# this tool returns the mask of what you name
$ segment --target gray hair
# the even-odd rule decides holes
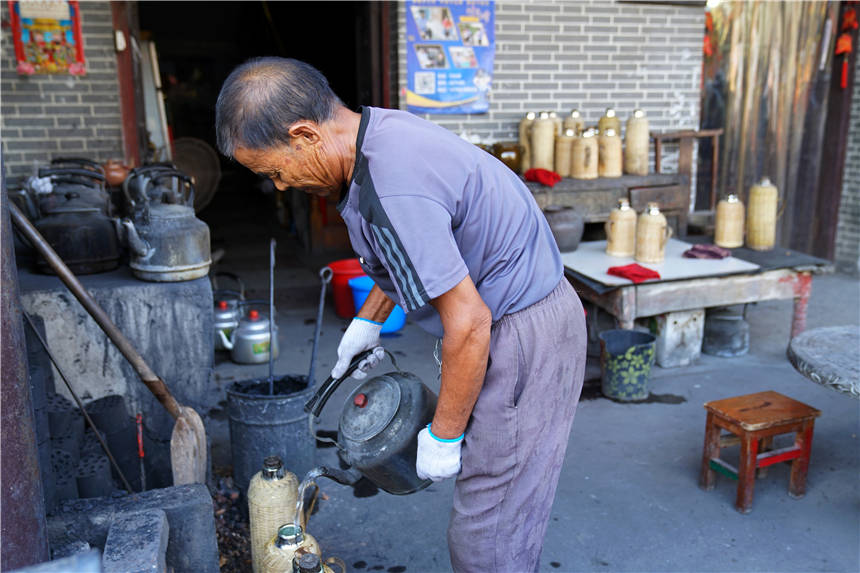
[[[291,125],[300,120],[309,120],[320,124],[333,118],[335,110],[343,104],[330,88],[327,79],[315,68],[299,60],[274,57],[263,57],[249,60],[232,71],[222,86],[216,105],[216,132],[218,149],[226,156],[232,157],[237,147],[259,150],[265,150],[290,140],[288,130]]]

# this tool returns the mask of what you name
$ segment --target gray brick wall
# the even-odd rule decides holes
[[[839,269],[847,272],[856,273],[860,272],[860,78],[860,59],[858,57],[855,68],[855,83],[852,99],[848,140],[843,178],[843,184],[836,238],[836,262]]]
[[[587,124],[595,124],[607,106],[615,106],[623,122],[636,107],[646,110],[652,130],[698,129],[699,123],[699,96],[705,12],[702,6],[666,6],[598,0],[522,2],[496,0],[495,11],[496,52],[490,110],[487,114],[465,115],[423,115],[428,119],[456,132],[468,131],[490,140],[516,139],[518,121],[526,111],[552,110],[567,112],[576,107],[584,112]],[[398,6],[398,75],[401,95],[406,87],[406,6],[401,2]],[[677,147],[667,146],[666,172],[675,168]],[[401,97],[401,107],[405,109],[405,98]]]
[[[80,3],[87,72],[86,76],[56,75],[20,76],[15,71],[14,49],[10,33],[4,29],[2,36],[2,60],[0,64],[0,125],[2,129],[2,151],[7,174],[11,176],[32,174],[35,166],[46,163],[54,156],[72,155],[101,160],[123,156],[119,92],[116,70],[111,8],[108,1]],[[2,2],[2,20],[9,22],[8,3]]]

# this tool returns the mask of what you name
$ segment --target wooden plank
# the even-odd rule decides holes
[[[681,174],[665,174],[653,173],[646,175],[624,175],[614,178],[599,178],[587,180],[568,178],[564,178],[551,188],[536,182],[524,181],[526,185],[533,193],[542,191],[563,192],[601,191],[616,189],[627,189],[635,187],[644,187],[668,185],[677,185],[681,183]]]
[[[685,208],[688,202],[685,198],[686,188],[680,185],[674,185],[672,186],[651,187],[643,188],[634,188],[630,189],[630,203],[632,208],[638,211],[644,210],[649,202],[656,202],[659,204],[661,211],[668,211]]]
[[[711,459],[708,466],[713,470],[732,479],[738,480],[738,469],[720,459]]]
[[[741,275],[713,278],[693,279],[672,282],[645,284],[637,286],[636,307],[636,317],[652,316],[663,313],[684,310],[691,310],[704,307],[724,306],[775,299],[794,299],[795,293],[796,271],[782,269],[750,275]]]
[[[533,191],[533,195],[538,205],[542,209],[549,205],[572,206],[584,218],[585,222],[601,222],[607,220],[612,209],[617,205],[618,199],[627,197],[627,188],[619,187],[617,188],[597,191],[593,190],[585,190],[576,192],[552,190]]]
[[[799,446],[791,446],[789,447],[767,452],[759,455],[757,461],[757,465],[761,468],[785,461],[795,459],[801,454],[802,450]]]

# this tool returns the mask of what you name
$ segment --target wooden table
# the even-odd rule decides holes
[[[552,188],[533,182],[525,182],[542,209],[550,204],[575,207],[587,223],[607,221],[611,210],[617,206],[618,199],[626,197],[637,212],[644,210],[648,202],[656,201],[666,216],[677,218],[676,235],[685,235],[687,231],[687,215],[690,203],[688,177],[678,174],[651,174],[646,176],[626,175],[616,178],[602,178],[587,180],[564,178]]]
[[[792,338],[787,353],[789,360],[796,370],[812,381],[825,387],[843,393],[860,400],[860,336],[860,327],[855,325],[817,328],[802,333]]]
[[[745,248],[732,249],[732,256],[759,266],[755,271],[718,276],[707,276],[669,281],[657,280],[638,284],[608,285],[588,277],[566,266],[565,275],[582,298],[595,304],[615,317],[621,328],[632,329],[636,318],[655,316],[666,313],[732,305],[776,299],[794,299],[791,337],[797,336],[804,330],[813,274],[831,272],[833,268],[829,261],[785,249],[776,249],[766,252],[753,251]],[[607,256],[607,267],[630,262]],[[687,242],[708,242],[710,238],[698,238],[684,237]]]

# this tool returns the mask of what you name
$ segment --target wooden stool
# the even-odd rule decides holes
[[[736,508],[740,513],[750,513],[752,504],[755,472],[759,467],[759,477],[763,477],[766,467],[784,461],[793,460],[790,474],[789,495],[794,498],[801,498],[805,494],[807,472],[812,443],[814,420],[820,415],[820,411],[776,392],[768,391],[705,403],[707,416],[700,485],[705,490],[714,489],[716,471],[738,481]],[[721,448],[739,443],[741,444],[740,462],[738,470],[719,458]],[[774,436],[791,432],[796,432],[794,446],[768,452]],[[721,436],[721,429],[727,430],[730,434]]]

